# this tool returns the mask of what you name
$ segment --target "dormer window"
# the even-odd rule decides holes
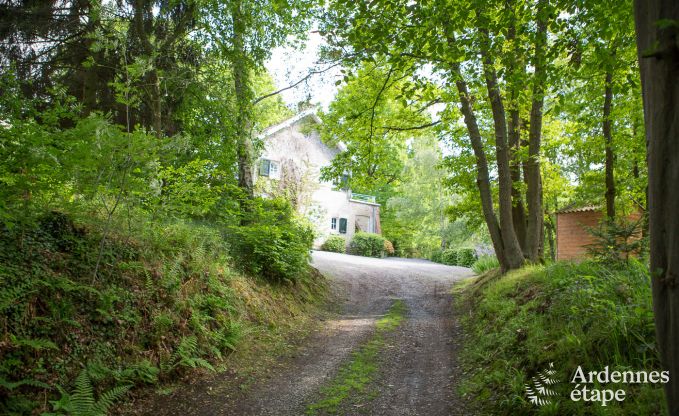
[[[261,159],[259,172],[260,176],[268,177],[272,179],[280,179],[280,164],[279,162],[267,159]]]

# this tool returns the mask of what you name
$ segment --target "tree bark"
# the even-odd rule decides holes
[[[519,160],[520,140],[520,125],[519,108],[510,110],[508,124],[508,143],[510,154],[510,173],[512,181],[512,213],[513,225],[524,257],[527,257],[526,247],[527,235],[527,221],[523,195],[520,188],[522,180],[521,169],[521,161]]]
[[[234,52],[231,58],[237,107],[236,124],[236,139],[238,166],[239,170],[238,179],[239,187],[244,190],[247,196],[252,197],[254,193],[254,148],[251,135],[252,125],[252,93],[250,83],[244,39],[246,32],[246,24],[241,10],[242,5],[240,1],[234,1],[232,5],[233,33],[233,44]]]
[[[143,56],[151,61],[150,69],[145,73],[141,90],[146,92],[143,97],[148,109],[148,117],[146,121],[159,137],[162,133],[162,96],[160,86],[160,78],[158,74],[157,63],[154,57],[155,53],[154,46],[151,40],[153,29],[153,14],[151,1],[146,0],[136,0],[132,2],[134,11],[133,18],[133,32],[136,37]]]
[[[526,250],[528,259],[535,264],[540,260],[542,253],[544,230],[543,196],[540,164],[541,150],[541,138],[546,76],[546,64],[545,59],[547,44],[547,23],[548,16],[546,8],[548,4],[548,0],[540,0],[537,6],[537,27],[535,43],[534,62],[535,71],[533,79],[532,98],[528,144],[528,158],[524,172],[527,187],[526,196],[528,212],[527,225],[527,235]]]
[[[509,154],[506,115],[497,79],[497,74],[494,68],[494,63],[490,54],[490,42],[488,30],[480,27],[481,41],[481,54],[483,62],[484,74],[493,117],[496,145],[495,144],[498,174],[499,196],[499,212],[501,233],[508,269],[517,269],[523,265],[524,259],[514,226],[512,214],[512,190],[513,186],[509,163]]]
[[[650,264],[656,332],[662,366],[671,373],[669,382],[664,385],[670,415],[679,415],[679,254],[679,192],[673,192],[679,180],[679,81],[679,27],[675,25],[658,25],[660,21],[679,21],[679,3],[675,0],[635,0],[635,15],[638,53],[640,65],[648,155],[650,252]]]
[[[605,79],[605,87],[603,113],[603,133],[605,144],[605,182],[606,190],[605,194],[606,202],[606,212],[607,218],[610,222],[615,219],[615,193],[616,195],[614,176],[614,154],[612,146],[613,141],[612,136],[611,116],[612,104],[612,77],[613,79],[612,67],[606,70]]]
[[[467,86],[463,79],[459,63],[454,62],[450,64],[452,74],[455,78],[455,84],[457,89],[460,102],[460,108],[463,115],[474,153],[476,161],[477,185],[479,191],[484,219],[488,228],[495,252],[503,271],[509,270],[510,266],[506,259],[503,242],[499,225],[494,211],[488,164],[483,145],[482,139],[476,118],[471,103]],[[455,42],[451,37],[448,42]]]
[[[510,171],[512,182],[512,216],[514,228],[524,257],[527,257],[526,246],[526,214],[523,194],[521,190],[521,162],[519,158],[520,144],[520,127],[521,129],[519,98],[520,91],[524,85],[519,80],[525,76],[525,66],[523,62],[519,63],[520,52],[516,49],[508,58],[507,64],[509,77],[508,81],[510,94],[509,102],[508,139],[510,166]],[[512,16],[507,35],[507,40],[511,47],[515,41],[516,35],[516,24],[512,2],[506,2],[506,12]]]

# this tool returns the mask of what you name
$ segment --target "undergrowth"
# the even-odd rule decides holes
[[[465,369],[465,377],[461,386],[461,393],[477,404],[479,413],[499,415],[533,414],[583,415],[664,414],[661,384],[607,384],[598,388],[626,390],[625,401],[609,403],[605,408],[596,402],[570,401],[569,394],[575,386],[570,383],[578,366],[587,371],[602,371],[607,365],[611,370],[659,370],[658,352],[655,343],[649,274],[646,266],[631,258],[629,263],[605,265],[597,262],[557,263],[547,266],[532,266],[500,276],[496,270],[468,281],[457,289],[462,293],[458,306],[467,310],[463,322],[466,338],[461,356]],[[551,362],[554,366],[555,378],[561,381],[554,387],[558,394],[548,406],[535,406],[526,398],[525,384],[548,367]]]
[[[145,223],[143,227],[124,234],[119,223],[112,227],[102,245],[102,229],[94,220],[75,223],[65,214],[54,212],[44,216],[32,227],[0,228],[0,414],[35,414],[47,411],[74,414],[96,414],[125,393],[130,386],[152,385],[169,381],[193,369],[211,371],[252,332],[275,330],[283,318],[303,314],[305,305],[319,298],[323,285],[310,271],[298,270],[295,282],[280,283],[240,274],[229,255],[231,248],[222,231],[210,226],[181,221]],[[92,411],[76,412],[77,397],[86,397]]]

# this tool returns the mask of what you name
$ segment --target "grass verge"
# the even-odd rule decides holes
[[[350,361],[341,367],[338,373],[328,386],[322,390],[322,398],[307,407],[306,415],[315,415],[321,413],[336,413],[341,404],[350,399],[352,395],[365,392],[366,386],[373,381],[378,368],[379,355],[385,344],[385,335],[394,330],[400,325],[406,314],[406,307],[403,301],[397,300],[390,308],[387,314],[376,322],[376,331],[369,341],[357,351],[353,353]]]
[[[574,263],[557,263],[546,266],[531,266],[502,276],[495,270],[458,285],[456,289],[460,294],[457,307],[464,310],[462,324],[466,336],[461,356],[465,376],[460,388],[461,394],[477,405],[479,414],[514,415],[622,415],[633,414],[656,415],[665,414],[662,384],[588,384],[589,388],[618,390],[623,389],[626,393],[625,401],[608,403],[605,407],[599,402],[572,401],[569,393],[576,387],[571,382],[578,365],[585,371],[603,371],[607,365],[610,371],[659,371],[658,353],[655,344],[649,273],[645,265],[633,260],[628,264],[608,265],[592,262]],[[532,405],[526,394],[526,386],[540,373],[549,368],[550,362],[554,364],[555,378],[561,381],[553,387],[557,395],[549,398],[549,404],[541,406]]]
[[[84,395],[89,403],[106,393],[134,387],[132,394],[162,386],[165,391],[169,383],[201,373],[233,369],[232,355],[246,356],[260,351],[285,349],[285,340],[298,323],[310,319],[325,291],[324,278],[311,269],[300,270],[296,281],[273,282],[238,273],[221,230],[211,226],[179,221],[157,224],[149,223],[141,232],[121,233],[122,227],[112,227],[104,243],[99,229],[91,224],[73,221],[65,214],[53,213],[41,220],[36,227],[28,229],[0,229],[0,330],[4,335],[0,336],[0,414],[15,415],[39,414],[50,411],[60,414],[79,414],[73,400]]]

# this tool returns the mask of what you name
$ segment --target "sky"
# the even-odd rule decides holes
[[[311,71],[319,68],[317,64],[319,48],[324,44],[323,36],[311,31],[303,49],[297,50],[291,46],[275,48],[270,59],[264,64],[272,76],[278,90],[293,84],[303,78]],[[285,103],[294,109],[298,103],[310,97],[311,103],[319,104],[326,110],[339,88],[334,83],[342,78],[339,67],[335,67],[322,74],[313,75],[309,80],[292,89],[282,92],[281,96]]]

